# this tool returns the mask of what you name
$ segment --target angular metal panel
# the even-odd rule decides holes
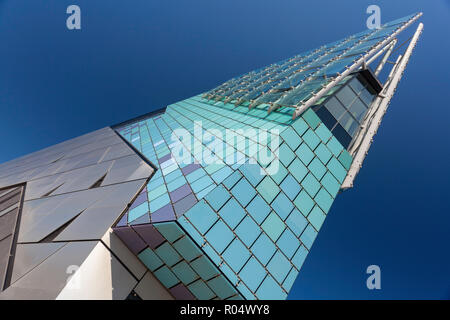
[[[13,233],[17,217],[18,209],[19,208],[16,208],[1,216],[0,217],[0,240]]]
[[[68,280],[89,255],[98,243],[97,241],[87,241],[85,242],[73,242],[69,243],[47,259],[27,274],[22,277],[0,294],[0,299],[55,299],[61,291],[67,284]]]
[[[87,208],[85,211],[66,227],[64,231],[53,240],[56,241],[65,241],[86,240],[101,239],[107,231],[119,217],[133,197],[137,194],[144,184],[146,180],[140,180],[106,187],[98,188],[102,189],[106,188],[108,192],[104,192],[104,197],[92,206]]]
[[[16,248],[12,274],[11,283],[15,283],[14,282],[40,264],[50,256],[56,252],[67,243],[62,242],[57,243],[47,243],[25,244],[18,244]]]
[[[107,185],[111,184],[139,179],[148,178],[154,170],[137,155],[132,155],[115,160],[109,172],[103,181],[102,185]]]

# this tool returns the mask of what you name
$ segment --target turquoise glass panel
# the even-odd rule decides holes
[[[204,201],[200,201],[184,214],[198,230],[203,234],[211,227],[218,218],[217,214],[213,211],[211,207]]]
[[[244,246],[240,240],[235,239],[228,247],[225,251],[222,256],[225,260],[236,273],[238,272],[249,258],[250,254],[249,250]]]
[[[246,214],[244,210],[237,201],[233,198],[231,198],[222,208],[219,213],[220,216],[233,230],[243,218]]]
[[[247,262],[247,263],[244,267],[239,274],[240,277],[251,290],[254,291],[256,290],[263,280],[267,273],[262,265],[253,257]]]
[[[286,223],[288,226],[294,233],[297,237],[301,234],[307,225],[308,223],[307,219],[296,209],[294,209],[289,216],[286,221]]]
[[[270,206],[267,204],[261,196],[257,195],[250,203],[247,207],[246,209],[255,220],[257,223],[261,224],[267,216],[271,210]]]
[[[231,230],[225,224],[222,220],[218,220],[208,232],[205,236],[210,245],[220,253],[227,247],[229,243],[233,240],[234,236]]]
[[[286,195],[282,192],[280,192],[277,197],[276,197],[272,203],[272,208],[274,209],[278,216],[285,220],[294,207],[292,203]]]
[[[255,195],[257,193],[256,192],[253,186],[244,178],[242,178],[231,190],[232,193],[242,206],[245,207]]]
[[[220,185],[216,187],[210,192],[209,192],[205,199],[207,200],[214,210],[219,210],[230,197],[230,195],[223,185]]]
[[[159,267],[163,265],[162,261],[151,249],[147,248],[140,253],[138,255],[139,258],[147,267],[149,269],[152,271],[156,270]]]
[[[235,230],[235,232],[240,239],[249,247],[250,247],[259,235],[261,231],[260,227],[258,226],[250,216],[246,216],[237,227]]]
[[[273,212],[269,214],[269,215],[266,219],[261,226],[268,236],[275,242],[281,234],[285,228],[285,226],[282,220]]]

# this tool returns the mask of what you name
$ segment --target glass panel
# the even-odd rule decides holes
[[[349,111],[354,117],[360,123],[365,114],[367,110],[366,106],[362,102],[361,100],[357,98],[354,103],[353,103],[349,109]]]
[[[352,138],[342,127],[338,122],[335,127],[332,131],[333,134],[336,138],[342,145],[345,148],[347,148],[350,143],[352,139]]]
[[[351,116],[347,111],[339,120],[339,122],[342,126],[349,134],[352,138],[357,129],[359,125]]]
[[[363,102],[364,102],[369,108],[374,98],[374,95],[368,92],[367,89],[364,89],[361,93],[359,97],[360,97]]]
[[[364,88],[363,84],[356,78],[353,78],[349,83],[350,86],[354,91],[358,96],[359,94]]]
[[[334,118],[339,119],[340,117],[345,111],[344,107],[341,104],[335,97],[331,97],[329,101],[325,103],[325,106],[328,110],[334,117]]]
[[[333,128],[337,121],[330,113],[325,107],[322,106],[316,109],[312,109],[315,111],[322,121],[327,127],[327,128],[331,130]]]
[[[352,103],[355,100],[356,96],[354,92],[347,86],[344,86],[340,91],[336,93],[336,95],[339,100],[344,106],[344,107],[348,108]]]

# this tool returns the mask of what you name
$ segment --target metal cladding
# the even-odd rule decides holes
[[[146,275],[147,286],[151,282],[152,290],[160,290],[167,299],[172,297],[152,276],[150,280],[145,268],[111,231],[111,227],[141,190],[155,170],[138,155],[109,127],[99,130],[0,165],[0,268],[2,284],[0,299],[125,299]]]

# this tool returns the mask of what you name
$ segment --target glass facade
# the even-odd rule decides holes
[[[210,99],[230,101],[238,105],[246,102],[253,106],[264,104],[273,104],[284,107],[295,107],[305,102],[326,85],[332,81],[341,73],[376,46],[400,28],[415,15],[411,15],[383,25],[379,29],[367,30],[332,43],[279,62],[232,79],[206,93],[204,97]]]
[[[338,84],[329,92],[321,98],[319,103],[312,107],[313,109],[327,127],[346,149],[357,134],[367,112],[376,95],[376,91],[371,86],[365,78],[359,72],[349,77],[345,80]]]
[[[374,92],[361,75],[352,74],[333,87],[324,97],[298,117],[293,120],[294,107],[305,101],[354,62],[410,20],[411,16],[383,25],[381,29],[369,30],[233,79],[206,93],[170,105],[161,113],[117,126],[115,130],[146,157],[157,169],[145,188],[114,228],[116,233],[176,298],[219,299],[285,299],[289,292],[339,191],[352,162],[352,156],[345,150],[355,135],[374,97]],[[267,164],[257,152],[260,148],[269,150],[271,160]],[[234,141],[245,147],[239,148],[224,137],[233,133]],[[211,163],[205,161],[205,153],[216,159]],[[276,104],[280,107],[269,113],[270,104]],[[262,137],[261,130],[270,131],[271,135]],[[179,158],[180,144],[183,148],[183,157]]]
[[[320,229],[350,165],[352,158],[314,112],[310,109],[294,121],[285,119],[287,124],[266,120],[262,117],[232,111],[235,105],[212,101],[197,96],[169,106],[164,114],[128,125],[118,131],[159,168],[156,173],[117,226],[118,234],[125,229],[134,236],[139,235],[139,229],[147,224],[156,228],[152,231],[161,239],[165,239],[167,245],[148,243],[135,252],[162,283],[170,289],[181,287],[198,299],[221,298],[272,299],[285,299],[317,234]],[[185,165],[172,156],[170,138],[176,128],[182,127],[193,133],[195,121],[201,121],[205,127],[228,129],[247,129],[261,126],[280,129],[278,152],[279,169],[276,174],[269,175],[263,171],[268,167],[257,163],[207,165],[200,162]],[[223,285],[219,291],[211,288],[210,281],[220,276]],[[210,276],[201,277],[196,268],[211,268]],[[183,256],[194,250],[199,254],[188,258]],[[243,137],[251,143],[262,143],[257,139]],[[169,231],[168,224],[176,231]],[[234,150],[237,159],[239,150]],[[206,149],[210,146],[203,142]]]

